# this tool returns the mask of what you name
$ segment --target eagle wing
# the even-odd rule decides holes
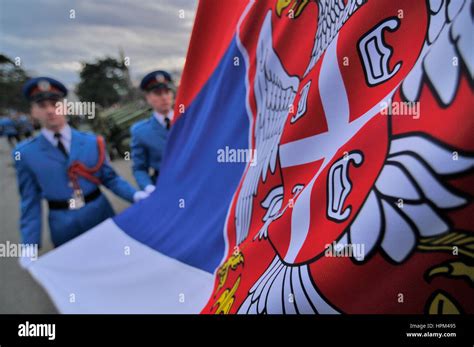
[[[258,39],[256,57],[257,63],[254,89],[257,109],[256,122],[254,129],[255,141],[255,155],[244,176],[241,188],[238,195],[235,215],[236,223],[237,245],[247,238],[250,226],[254,197],[257,192],[258,184],[261,178],[265,183],[269,171],[274,174],[276,166],[278,147],[283,130],[289,111],[289,107],[293,104],[299,84],[299,78],[288,75],[273,48],[272,41],[271,12],[268,12],[261,29]]]

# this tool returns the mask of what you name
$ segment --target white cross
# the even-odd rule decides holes
[[[331,161],[339,149],[358,133],[363,126],[381,111],[381,105],[390,101],[398,85],[384,98],[364,114],[350,123],[350,115],[349,102],[339,66],[336,52],[338,38],[338,34],[325,52],[319,78],[319,90],[329,131],[282,145],[279,149],[280,162],[282,168],[309,163],[324,159],[323,163],[313,177],[300,194],[294,205],[292,215],[290,243],[288,251],[284,258],[289,263],[294,262],[309,232],[310,218],[310,203],[311,193],[314,183],[324,169]]]

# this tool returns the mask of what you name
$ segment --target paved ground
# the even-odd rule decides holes
[[[0,313],[56,313],[55,308],[44,291],[33,279],[28,273],[20,268],[17,258],[0,258]],[[12,163],[8,143],[4,137],[0,137],[0,243],[10,242],[15,243],[19,242],[18,220],[19,214],[18,204],[19,200],[14,169]],[[123,161],[114,161],[113,165],[117,171],[130,182],[133,182],[130,169],[129,162]],[[43,246],[40,251],[40,255],[52,249],[52,245],[49,239],[46,216],[44,212],[42,240]],[[121,211],[127,207],[128,203],[113,196],[109,192],[105,192],[117,212]]]

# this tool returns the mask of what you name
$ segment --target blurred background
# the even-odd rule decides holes
[[[81,1],[43,0],[0,0],[0,243],[18,243],[20,239],[18,226],[19,214],[19,197],[11,154],[14,145],[28,136],[30,123],[36,133],[40,126],[29,116],[29,104],[22,96],[21,89],[25,81],[32,77],[50,76],[64,83],[69,90],[67,101],[95,102],[95,117],[91,119],[84,114],[76,114],[69,117],[69,124],[81,130],[89,130],[105,136],[108,153],[117,172],[135,185],[127,155],[130,137],[129,129],[132,124],[141,119],[149,117],[150,111],[138,86],[141,79],[148,72],[159,69],[170,71],[178,88],[197,6],[196,0],[85,0]],[[57,312],[49,299],[28,273],[20,268],[17,258],[0,258],[0,313],[52,313]],[[43,212],[43,246],[39,254],[49,251],[52,247],[49,237],[46,216]],[[128,204],[104,190],[116,212],[122,211]]]

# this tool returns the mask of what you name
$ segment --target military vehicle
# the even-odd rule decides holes
[[[130,148],[130,127],[136,122],[142,119],[149,117],[151,113],[151,108],[143,101],[137,101],[114,107],[98,111],[92,122],[86,122],[85,126],[90,125],[92,131],[103,136],[105,138],[109,155],[112,160],[116,158],[124,158],[129,150]],[[78,126],[81,128],[84,126]]]

